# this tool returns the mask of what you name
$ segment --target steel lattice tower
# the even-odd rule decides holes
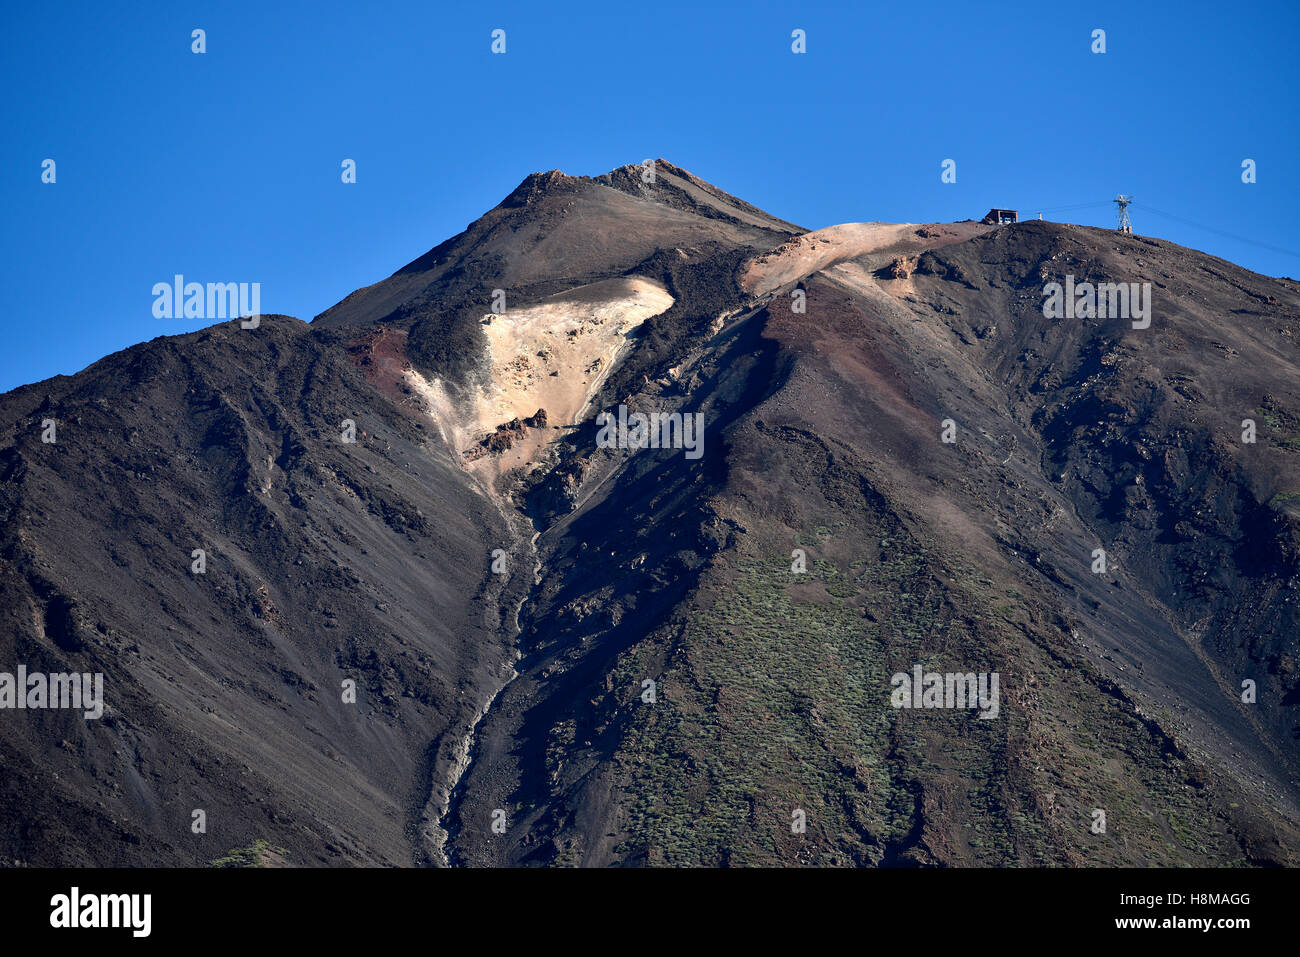
[[[1114,200],[1118,207],[1118,231],[1127,234],[1132,234],[1132,227],[1128,212],[1128,207],[1133,201],[1131,196],[1123,194],[1118,194]]]

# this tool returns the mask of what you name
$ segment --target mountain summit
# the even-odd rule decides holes
[[[1300,647],[1300,287],[1155,238],[1056,223],[841,224],[812,232],[761,211],[663,160],[590,178],[537,172],[465,230],[306,323],[281,315],[153,340],[0,398],[1,765],[2,856],[23,864],[179,865],[265,858],[294,865],[1295,865],[1300,814]],[[102,675],[103,716],[42,704],[18,708],[18,668],[26,675]]]

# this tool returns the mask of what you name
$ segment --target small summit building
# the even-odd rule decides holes
[[[995,225],[1012,224],[1018,222],[1018,210],[992,208],[981,221],[982,224],[991,225]]]

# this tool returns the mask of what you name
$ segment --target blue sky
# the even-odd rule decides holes
[[[1300,276],[1296,220],[1300,213],[1299,8],[1293,1],[1239,5],[1158,2],[1017,4],[615,3],[426,3],[137,3],[112,9],[84,4],[10,4],[0,17],[3,130],[0,158],[4,299],[0,389],[77,371],[110,351],[207,322],[153,317],[151,287],[180,273],[195,281],[260,281],[262,310],[310,318],[355,289],[388,275],[494,206],[531,170],[593,175],[658,155],[775,214],[812,228],[853,220],[927,222],[979,217],[992,204],[1020,208],[1022,215],[1134,194],[1134,229],[1214,253],[1266,274]],[[1065,221],[1112,225],[1113,206],[1044,213]],[[807,54],[791,53],[791,30],[806,30]],[[506,54],[490,53],[492,29],[506,30]],[[357,184],[339,181],[344,158],[357,162]],[[1240,182],[1244,158],[1257,161],[1257,183]],[[941,162],[957,161],[957,183],[941,183]],[[190,52],[194,28],[206,30],[207,53]],[[1091,53],[1092,30],[1106,30],[1106,53]],[[40,182],[45,158],[57,161],[55,184]]]

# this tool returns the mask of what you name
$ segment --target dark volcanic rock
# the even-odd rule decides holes
[[[501,453],[513,447],[516,441],[524,435],[528,429],[543,429],[548,427],[545,409],[538,409],[534,415],[522,419],[517,417],[497,427],[495,431],[480,441],[478,445],[464,452],[463,456],[468,461],[475,461],[487,455]]]
[[[143,343],[85,369],[0,396],[0,670],[103,673],[105,714],[90,722],[71,710],[0,710],[0,858],[30,864],[198,864],[265,840],[287,864],[578,864],[1156,865],[1296,863],[1300,659],[1300,287],[1158,240],[1047,222],[911,226],[871,250],[835,255],[761,295],[745,292],[746,269],[820,254],[828,245],[661,160],[650,184],[635,166],[595,178],[536,173],[465,231],[306,324],[282,316]],[[496,385],[480,321],[500,289],[511,307],[619,276],[660,283],[674,303],[635,328],[577,424],[516,406],[459,444],[445,407]],[[892,707],[891,678],[914,669],[1000,675],[999,715]],[[1046,319],[1043,285],[1064,280],[1151,283],[1152,324],[1136,330],[1127,318]],[[599,447],[594,414],[622,404],[636,412],[704,417],[700,449]],[[540,442],[545,452],[498,477],[488,467]],[[509,811],[505,835],[489,830],[497,808]],[[1095,808],[1107,811],[1107,833],[1091,833]]]
[[[106,712],[99,722],[57,711],[5,711],[3,817],[28,825],[5,829],[0,857],[40,864],[197,864],[262,838],[290,850],[290,863],[408,863],[425,855],[412,835],[433,774],[444,773],[453,747],[507,656],[510,635],[492,624],[497,590],[487,572],[490,550],[507,537],[498,512],[466,487],[455,461],[428,425],[375,390],[343,351],[325,347],[301,321],[270,316],[253,332],[230,323],[187,336],[160,339],[107,358],[79,375],[17,390],[2,399],[8,475],[1,492],[0,588],[6,620],[0,645],[0,671],[103,672]],[[56,444],[41,444],[41,419],[57,420]],[[190,833],[195,808],[207,811],[207,834]],[[342,442],[344,418],[356,421],[356,443]],[[194,549],[206,551],[206,572],[192,572]],[[343,703],[343,681],[356,684],[356,704]]]

